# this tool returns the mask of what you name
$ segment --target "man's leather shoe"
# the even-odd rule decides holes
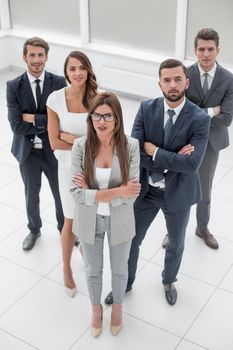
[[[34,234],[30,232],[26,238],[24,239],[23,244],[23,250],[27,251],[31,250],[34,246],[36,241],[41,235],[41,233],[39,232],[36,234]]]
[[[162,242],[162,248],[166,249],[169,242],[169,239],[168,234],[166,234]]]
[[[112,290],[106,297],[104,300],[105,304],[108,305],[112,305],[113,303],[113,297]],[[126,289],[125,293],[127,293],[132,290],[132,286],[128,286]]]
[[[219,246],[217,241],[214,237],[209,231],[207,228],[204,232],[204,230],[201,230],[198,228],[197,227],[195,233],[198,237],[202,238],[207,246],[213,249],[218,249]]]
[[[167,301],[170,305],[174,305],[176,303],[177,297],[177,292],[175,287],[173,283],[169,283],[169,284],[164,285],[165,295]]]

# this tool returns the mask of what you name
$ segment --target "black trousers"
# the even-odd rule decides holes
[[[40,200],[39,196],[41,187],[42,171],[47,178],[54,198],[55,204],[57,223],[57,227],[60,232],[64,223],[64,219],[61,201],[59,192],[58,177],[58,167],[57,163],[52,164],[48,161],[43,149],[32,149],[28,157],[20,166],[20,170],[22,178],[24,183],[25,189],[26,206],[28,221],[28,227],[32,234],[36,234],[39,232],[42,225],[40,214]]]
[[[135,279],[139,254],[139,250],[148,229],[150,225],[161,208],[163,211],[166,223],[168,235],[169,235],[169,243],[166,249],[164,264],[164,269],[162,273],[162,280],[163,284],[171,283],[176,281],[176,277],[180,266],[184,249],[184,244],[186,229],[188,222],[191,208],[190,206],[185,210],[174,212],[169,211],[165,203],[164,196],[164,191],[161,190],[150,185],[147,193],[140,201],[136,201],[134,209],[136,226],[136,234],[132,241],[132,242],[128,264],[128,271],[129,271],[127,287],[131,287]],[[180,205],[177,202],[177,207]]]

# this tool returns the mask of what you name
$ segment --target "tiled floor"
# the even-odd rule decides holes
[[[0,186],[0,216],[1,220],[0,241],[0,350],[61,350],[118,349],[133,350],[142,348],[146,350],[199,350],[203,349],[216,350],[233,350],[233,230],[233,125],[230,129],[232,145],[227,149],[222,151],[215,180],[210,228],[219,240],[220,248],[217,252],[207,248],[199,238],[194,236],[195,222],[195,208],[193,208],[187,232],[186,247],[177,283],[178,295],[177,305],[170,307],[165,301],[160,276],[163,264],[164,252],[161,248],[161,241],[166,231],[162,214],[157,218],[150,228],[141,250],[138,276],[132,292],[126,296],[124,304],[124,327],[117,337],[112,336],[109,329],[110,309],[105,306],[104,315],[104,332],[98,339],[93,339],[90,334],[90,305],[86,286],[83,261],[78,251],[74,248],[72,264],[79,291],[75,298],[71,299],[65,294],[62,279],[62,261],[59,236],[55,224],[53,203],[48,186],[44,178],[41,196],[41,205],[43,220],[42,236],[32,251],[27,253],[22,251],[22,241],[27,232],[23,188],[17,164],[10,152],[12,135],[7,118],[5,95],[5,81],[14,77],[14,71],[0,75],[0,165],[1,169]],[[139,101],[121,98],[124,113],[126,133],[130,133],[133,120],[139,105]],[[106,248],[103,296],[110,290],[109,268]]]

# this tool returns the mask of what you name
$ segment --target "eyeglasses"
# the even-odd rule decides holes
[[[103,118],[105,122],[112,122],[114,119],[114,115],[110,113],[101,114],[97,113],[96,114],[95,112],[90,114],[92,121],[100,122],[102,118]]]

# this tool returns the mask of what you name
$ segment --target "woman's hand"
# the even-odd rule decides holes
[[[64,141],[70,144],[73,144],[75,139],[78,138],[77,136],[70,133],[65,132],[61,131],[60,132],[59,136],[60,140]]]
[[[73,177],[73,180],[74,184],[80,188],[84,189],[88,189],[89,188],[86,182],[84,175],[81,173],[79,173],[79,174]]]
[[[121,192],[121,196],[126,198],[137,197],[139,194],[141,189],[141,185],[136,178],[135,178],[128,181],[127,185],[122,185],[120,186]]]

